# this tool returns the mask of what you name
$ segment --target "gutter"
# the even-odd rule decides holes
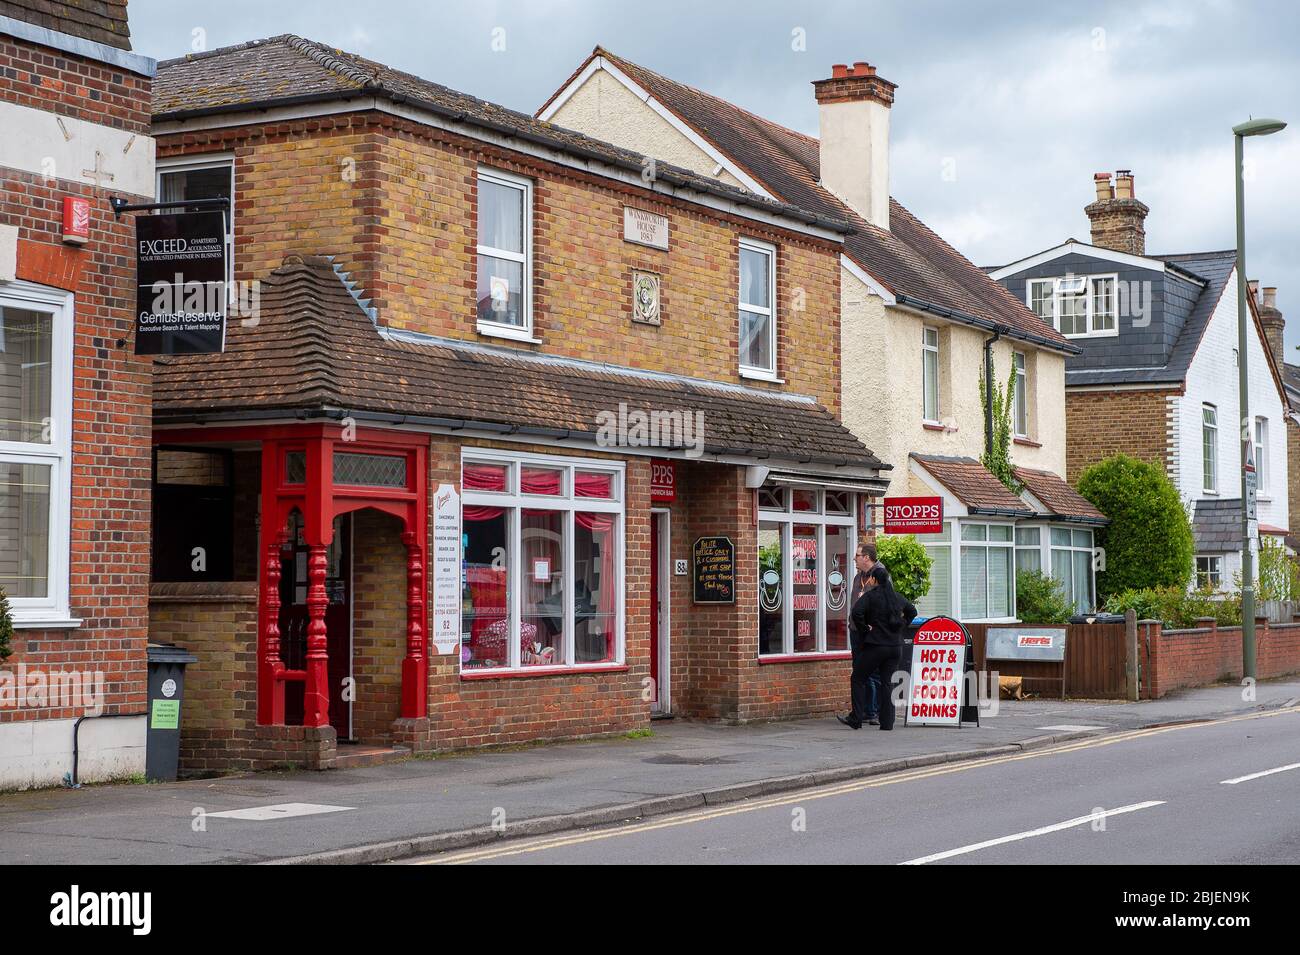
[[[992,507],[984,507],[967,507],[968,514],[979,516],[993,516],[1023,518],[1032,518],[1036,516],[1034,511],[1023,509]]]
[[[1000,330],[1005,337],[1028,342],[1049,349],[1071,355],[1082,354],[1082,348],[1069,342],[1064,343],[1007,326],[1005,323],[999,323],[925,301],[903,293],[896,293],[895,297],[898,304],[992,332]]]
[[[587,160],[634,173],[639,177],[645,172],[639,161],[605,153],[558,137],[525,131],[425,99],[396,92],[382,85],[368,84],[354,89],[265,99],[244,103],[177,110],[152,115],[154,124],[243,112],[268,111],[275,108],[365,98],[383,99],[395,104],[411,106],[447,120],[495,132],[505,137],[539,145]],[[759,209],[843,235],[855,232],[855,227],[847,221],[812,213],[787,203],[776,202],[679,174],[669,164],[657,164],[656,179],[671,185]]]
[[[321,420],[336,421],[347,419],[363,422],[431,429],[450,432],[475,431],[506,436],[520,435],[558,440],[574,440],[596,445],[596,434],[592,432],[549,428],[532,425],[507,425],[494,422],[413,414],[360,411],[337,408],[291,409],[225,410],[213,413],[194,412],[154,417],[154,426],[283,420],[288,417],[303,421]],[[802,464],[814,464],[885,471],[893,467],[874,458],[856,459],[840,456],[805,455],[786,459]],[[772,459],[771,451],[705,444],[702,453],[717,455],[731,455],[760,460]],[[687,449],[664,449],[660,451]]]

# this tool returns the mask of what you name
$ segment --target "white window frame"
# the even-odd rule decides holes
[[[1045,574],[1063,585],[1067,599],[1078,607],[1074,592],[1073,563],[1073,554],[1077,552],[1088,554],[1091,601],[1093,605],[1078,613],[1094,610],[1097,598],[1096,583],[1096,537],[1094,528],[1075,524],[1043,524],[1044,531],[1041,536],[1042,562]],[[1070,576],[1068,580],[1062,580],[1055,575],[1051,556],[1054,551],[1070,551]],[[1053,543],[1052,538],[1053,529],[1067,531],[1072,541],[1067,545]],[[1077,531],[1088,532],[1090,544],[1084,546],[1073,544],[1073,534]]]
[[[1032,312],[1035,287],[1047,283],[1052,283],[1050,316],[1044,316],[1066,339],[1100,337],[1116,337],[1119,333],[1118,300],[1118,273],[1105,273],[1093,275],[1070,275],[1047,278],[1035,278],[1026,280],[1025,304]],[[1060,302],[1062,297],[1061,286],[1063,282],[1083,280],[1085,302],[1084,325],[1086,331],[1067,333],[1061,330],[1061,315]],[[1097,329],[1094,302],[1097,283],[1108,280],[1115,282],[1115,307],[1114,328]]]
[[[1203,473],[1202,492],[1218,495],[1218,439],[1217,406],[1203,402],[1201,427],[1202,467]],[[1214,421],[1206,421],[1206,411],[1209,411]],[[1207,455],[1207,437],[1210,445]]]
[[[952,555],[952,585],[955,606],[953,616],[964,622],[1011,622],[1015,620],[1016,596],[1015,524],[1011,522],[985,519],[977,516],[953,520],[951,537]],[[998,617],[985,616],[966,618],[963,604],[962,566],[964,548],[1000,548],[1009,550],[1010,556],[1009,574],[1010,580],[1009,615]],[[1011,534],[1008,541],[989,541],[987,529],[993,526],[1011,527]],[[964,528],[978,525],[986,528],[986,540],[965,540],[961,534]],[[986,560],[985,589],[985,602],[988,603],[988,577]]]
[[[742,377],[776,381],[778,361],[777,350],[778,337],[777,332],[777,250],[774,245],[757,240],[741,237],[738,245],[737,300],[738,359],[740,359],[740,346],[743,341],[739,312],[747,312],[768,317],[770,367],[753,366],[739,360],[739,370]],[[768,307],[746,304],[741,297],[739,251],[749,251],[761,254],[768,258]]]
[[[1015,437],[1028,438],[1029,411],[1029,398],[1027,376],[1027,355],[1021,351],[1013,351],[1012,360],[1015,371],[1012,400],[1013,418],[1013,433]]]
[[[521,292],[523,325],[519,326],[507,323],[484,320],[477,317],[477,296],[475,308],[477,330],[481,334],[536,343],[533,331],[533,227],[534,183],[529,179],[486,167],[477,169],[477,182],[488,181],[494,184],[520,191],[523,197],[523,221],[522,226],[524,251],[520,253],[488,246],[479,242],[477,215],[474,226],[476,237],[475,283],[478,275],[479,257],[486,256],[522,264],[522,281]]]
[[[827,649],[825,593],[825,530],[827,526],[848,527],[848,566],[843,570],[849,590],[845,613],[847,621],[852,605],[851,585],[857,573],[854,561],[858,540],[856,511],[857,505],[856,494],[849,493],[849,514],[825,514],[824,490],[816,490],[818,506],[817,511],[797,511],[793,509],[794,490],[812,490],[808,488],[783,487],[784,508],[780,510],[759,506],[759,522],[780,524],[782,564],[782,649],[774,653],[761,653],[756,629],[754,636],[758,659],[769,660],[779,658],[799,660],[830,656],[842,656],[850,652],[849,648]],[[816,650],[796,653],[794,649],[794,619],[793,606],[794,590],[792,529],[795,524],[816,525],[818,584],[817,618],[815,626]]]
[[[51,442],[47,444],[24,442],[0,441],[0,462],[50,466],[48,584],[46,597],[9,597],[14,627],[76,627],[81,622],[71,618],[69,590],[71,482],[73,348],[75,320],[75,298],[73,293],[24,281],[0,284],[0,306],[50,313],[52,317],[51,368]]]
[[[235,209],[236,201],[235,156],[231,153],[199,155],[164,158],[157,161],[155,177],[157,202],[163,201],[163,177],[170,173],[200,171],[207,169],[228,168],[230,177],[230,205],[225,212],[226,220],[226,236],[227,282],[233,282],[235,254]]]
[[[1217,592],[1222,591],[1223,554],[1197,554],[1194,558],[1194,589],[1202,589],[1201,579],[1204,574],[1211,589]],[[1201,565],[1202,560],[1207,563],[1206,570],[1202,572]],[[1213,582],[1209,580],[1211,575],[1219,579]],[[1215,569],[1211,570],[1212,565]]]
[[[926,325],[922,330],[922,417],[923,423],[938,424],[942,400],[940,384],[941,336],[938,327]],[[926,357],[933,353],[935,406],[933,418],[927,414],[926,402],[929,389]],[[928,340],[933,334],[933,344]]]
[[[1269,492],[1269,481],[1271,472],[1268,451],[1268,421],[1266,417],[1258,416],[1255,420],[1255,463],[1257,479],[1257,493],[1265,498]]]
[[[461,471],[467,463],[508,465],[506,492],[465,490],[462,479],[462,506],[502,507],[510,513],[508,523],[507,665],[495,667],[465,667],[462,660],[460,674],[467,679],[508,674],[541,674],[623,668],[626,664],[626,608],[627,574],[626,563],[625,464],[617,461],[519,453],[481,448],[462,448]],[[518,516],[522,507],[553,510],[564,514],[563,580],[571,583],[565,587],[564,630],[562,636],[563,663],[547,665],[523,665],[520,658],[520,625],[522,606],[522,524]],[[574,543],[574,515],[576,511],[616,514],[615,534],[617,575],[615,660],[600,662],[575,662]],[[562,470],[562,495],[534,495],[521,492],[521,469],[535,466]],[[606,472],[613,476],[614,500],[574,496],[574,470]],[[458,640],[463,633],[463,623],[457,626]]]

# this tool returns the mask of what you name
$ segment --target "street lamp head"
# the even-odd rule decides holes
[[[1274,119],[1260,118],[1247,121],[1233,127],[1234,134],[1241,137],[1268,135],[1279,131],[1285,128],[1287,124],[1283,121]]]

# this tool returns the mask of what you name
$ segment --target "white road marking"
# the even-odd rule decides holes
[[[1141,803],[1090,814],[1045,827],[1001,837],[907,861],[902,865],[921,865],[977,851],[985,848],[1052,833],[1090,823],[1108,817],[1132,812],[1164,804],[1164,801],[1147,801]]]
[[[1220,781],[1222,784],[1233,785],[1278,773],[1298,769],[1300,769],[1300,763],[1294,763],[1283,766],[1235,778]]]
[[[1107,727],[1103,725],[1071,724],[1061,724],[1038,727],[1036,729],[1067,732],[1095,730],[1106,729]]]
[[[206,813],[207,818],[226,818],[253,821],[263,821],[342,811],[351,811],[356,807],[348,807],[303,803],[286,803],[236,810]]]

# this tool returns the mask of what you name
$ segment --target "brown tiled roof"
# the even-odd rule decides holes
[[[618,168],[643,172],[644,156],[392,68],[360,56],[293,35],[282,35],[159,62],[153,85],[153,117],[156,122],[270,106],[368,96],[416,106],[447,118],[566,152],[581,159],[596,160]],[[655,163],[657,179],[844,234],[852,227],[841,214],[826,215],[786,202],[775,201],[666,163]]]
[[[591,57],[603,56],[781,200],[822,215],[850,220],[856,229],[846,239],[846,253],[869,274],[886,286],[903,303],[933,311],[958,313],[952,317],[1007,326],[1012,337],[1023,337],[1067,352],[1079,350],[980,269],[945,242],[891,196],[889,231],[871,225],[820,185],[819,140],[764,119],[722,99],[670,79],[597,47]]]
[[[1050,509],[1050,514],[1072,519],[1098,523],[1109,523],[1108,518],[1063,479],[1053,472],[1022,467],[1014,467],[1014,475],[1032,495]]]
[[[0,16],[30,23],[43,28],[125,50],[131,49],[126,0],[0,0]]]
[[[154,366],[154,417],[158,423],[229,418],[254,414],[312,412],[337,417],[389,416],[414,423],[594,439],[601,423],[597,415],[626,403],[629,410],[703,412],[705,450],[710,452],[866,468],[886,467],[826,409],[811,400],[614,367],[552,359],[438,339],[414,340],[382,336],[330,260],[322,256],[291,256],[262,283],[259,322],[250,326],[231,320],[224,354],[162,357]]]
[[[924,469],[949,490],[972,513],[993,513],[1029,517],[1034,513],[1024,501],[1010,491],[978,461],[973,458],[915,454],[910,456],[922,465]]]

